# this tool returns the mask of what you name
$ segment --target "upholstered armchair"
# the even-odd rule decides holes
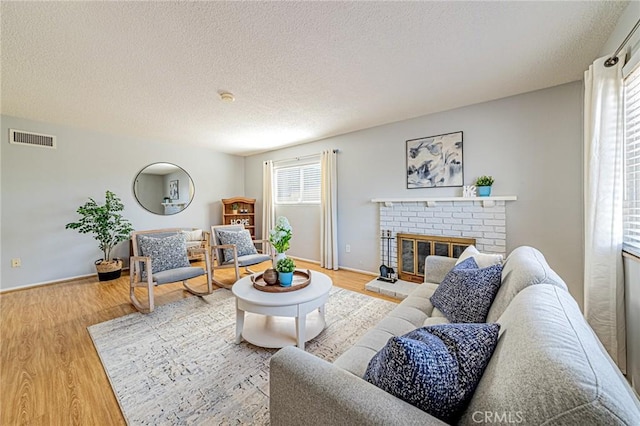
[[[205,268],[191,266],[187,254],[187,236],[177,228],[143,231],[134,231],[131,236],[133,254],[130,259],[130,298],[133,305],[141,312],[148,313],[154,311],[154,286],[182,281],[186,290],[195,295],[201,296],[213,293],[212,283],[210,255],[208,248],[191,248],[192,254],[203,254],[205,261]],[[203,292],[194,290],[186,281],[203,275],[207,275],[207,290]],[[145,307],[137,298],[134,291],[136,287],[146,287],[148,291],[148,303]]]
[[[215,279],[215,270],[222,268],[235,268],[235,281],[240,280],[240,267],[244,267],[247,273],[255,273],[248,267],[273,259],[272,255],[268,254],[270,244],[268,240],[253,240],[249,232],[241,225],[220,225],[211,227],[211,249],[213,262],[212,263],[212,281],[217,285],[226,288],[231,288],[233,284],[225,283]],[[255,246],[259,245],[260,250]],[[272,253],[276,251],[271,250]]]

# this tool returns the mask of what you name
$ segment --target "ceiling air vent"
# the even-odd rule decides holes
[[[56,136],[37,133],[18,130],[10,129],[10,143],[14,144],[31,146],[56,149]]]

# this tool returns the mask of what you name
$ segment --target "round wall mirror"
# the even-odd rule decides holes
[[[161,215],[170,215],[178,213],[187,208],[193,199],[195,189],[193,181],[187,172],[180,167],[170,163],[159,162],[148,165],[139,172],[134,181],[133,189],[135,197],[141,206],[150,212]]]

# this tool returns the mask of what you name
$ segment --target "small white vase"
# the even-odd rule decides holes
[[[275,257],[273,261],[273,268],[276,269],[277,263],[278,261],[287,257],[285,253],[281,253],[277,252]]]

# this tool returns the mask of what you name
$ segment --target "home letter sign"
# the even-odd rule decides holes
[[[474,185],[470,185],[468,186],[464,186],[463,189],[463,197],[467,198],[472,197],[476,197],[476,188]]]

